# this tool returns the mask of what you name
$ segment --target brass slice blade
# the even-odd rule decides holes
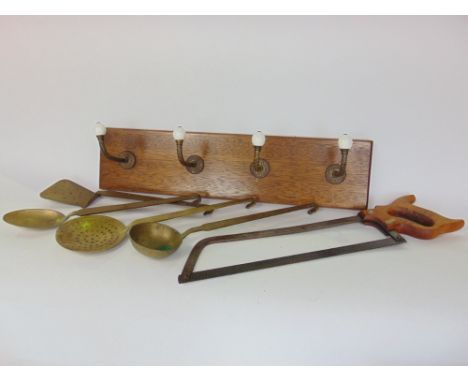
[[[94,192],[76,183],[67,179],[62,179],[50,186],[39,194],[43,198],[60,202],[65,204],[74,205],[84,208],[88,206],[97,196]]]

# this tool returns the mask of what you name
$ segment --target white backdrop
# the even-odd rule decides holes
[[[415,193],[419,204],[451,217],[467,218],[468,210],[467,152],[468,130],[468,17],[144,17],[0,17],[0,163],[2,211],[31,206],[48,206],[66,211],[65,207],[38,199],[38,192],[58,179],[68,178],[95,190],[98,185],[98,152],[93,123],[98,120],[115,127],[170,129],[180,124],[190,131],[250,133],[259,128],[267,134],[333,137],[347,131],[357,138],[375,140],[370,205],[385,204],[402,194]],[[376,257],[291,267],[295,271],[275,270],[188,287],[176,285],[175,278],[185,259],[182,255],[166,263],[172,272],[158,270],[161,280],[154,280],[154,263],[136,263],[131,255],[104,257],[62,256],[63,250],[54,246],[52,235],[24,233],[2,224],[2,312],[0,330],[0,361],[7,363],[144,363],[388,363],[467,363],[467,263],[462,254],[467,249],[465,231],[428,243],[413,241],[407,245],[434,256],[430,265],[409,260],[407,250],[393,264],[379,263]],[[381,251],[380,261],[388,261],[388,252]],[[333,268],[329,264],[345,264],[338,272]],[[316,218],[338,214],[329,210]],[[348,281],[357,288],[351,297]],[[344,313],[347,323],[336,320]]]

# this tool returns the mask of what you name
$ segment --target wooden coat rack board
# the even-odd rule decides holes
[[[340,161],[340,152],[337,145],[337,139],[268,136],[261,152],[261,157],[269,161],[271,169],[269,175],[261,179],[256,179],[248,170],[254,154],[250,134],[187,133],[183,147],[185,157],[195,154],[200,155],[205,161],[204,170],[198,174],[191,174],[178,162],[175,143],[171,131],[115,128],[108,128],[105,137],[105,144],[110,153],[117,155],[124,151],[132,151],[136,157],[136,166],[130,169],[124,169],[118,163],[108,160],[102,154],[100,161],[100,187],[104,189],[177,195],[179,193],[198,192],[207,197],[225,199],[232,199],[256,194],[260,202],[296,205],[315,201],[319,206],[358,209],[367,208],[372,154],[372,140],[355,140],[349,153],[346,178],[342,184],[329,184],[324,177],[327,166]]]

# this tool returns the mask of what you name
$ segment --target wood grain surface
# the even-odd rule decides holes
[[[254,153],[250,135],[236,134],[188,132],[185,137],[183,149],[185,158],[193,154],[201,155],[205,162],[204,171],[198,174],[191,174],[178,162],[175,143],[171,131],[108,128],[105,138],[106,147],[111,154],[117,155],[124,151],[132,151],[136,156],[136,166],[131,169],[123,169],[119,164],[106,159],[102,154],[100,160],[100,187],[104,189],[165,194],[196,192],[211,198],[230,199],[254,195],[262,202],[293,205],[314,202],[321,206],[357,209],[367,209],[372,151],[372,140],[355,140],[348,157],[347,176],[343,183],[336,185],[329,184],[325,178],[325,170],[327,166],[340,161],[340,152],[337,145],[337,139],[267,136],[266,142],[261,152],[261,157],[269,161],[271,169],[267,177],[259,179],[252,176],[249,169]]]
[[[377,206],[373,209],[360,211],[360,215],[363,219],[364,223],[376,223],[382,226],[388,231],[396,231],[399,233],[409,235],[421,239],[432,239],[441,234],[457,231],[464,226],[464,220],[460,219],[451,219],[443,216],[435,212],[413,205],[417,198],[413,195],[407,195],[397,199],[388,205]]]

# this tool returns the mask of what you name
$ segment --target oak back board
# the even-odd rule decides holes
[[[187,132],[183,147],[184,157],[194,154],[200,155],[205,161],[204,171],[198,174],[191,174],[178,162],[175,143],[171,131],[115,128],[108,128],[105,138],[106,147],[111,154],[117,155],[124,151],[132,151],[136,157],[136,165],[131,169],[125,169],[101,155],[100,162],[100,185],[102,189],[177,195],[178,193],[199,192],[207,197],[225,199],[231,199],[245,196],[256,195],[261,202],[295,205],[315,201],[319,206],[358,209],[367,208],[373,143],[368,140],[355,140],[348,157],[347,176],[343,183],[336,185],[328,183],[325,178],[325,170],[327,166],[340,161],[340,152],[337,146],[337,139],[295,137],[289,136],[268,136],[261,152],[261,157],[269,161],[271,169],[267,177],[258,179],[251,175],[249,167],[253,159],[254,152],[250,135],[217,133]]]

